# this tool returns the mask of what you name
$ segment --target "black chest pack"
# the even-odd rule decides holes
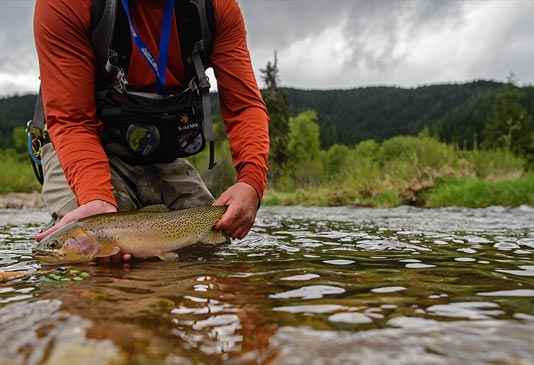
[[[185,157],[193,155],[203,150],[207,141],[210,146],[210,170],[214,165],[214,154],[211,107],[209,90],[210,84],[205,72],[209,65],[208,57],[211,53],[213,38],[216,26],[213,5],[210,0],[174,0],[174,11],[178,32],[182,62],[187,86],[181,91],[167,90],[163,93],[130,91],[125,76],[128,72],[131,54],[140,50],[134,48],[126,9],[121,4],[121,0],[93,0],[91,23],[91,40],[95,51],[96,63],[95,97],[97,108],[97,115],[103,122],[105,127],[102,136],[104,144],[114,142],[126,147],[128,154],[123,158],[129,158],[134,163],[169,162],[178,157]]]

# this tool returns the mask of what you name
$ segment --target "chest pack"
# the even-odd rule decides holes
[[[97,116],[101,119],[104,125],[102,140],[104,145],[111,143],[124,147],[118,149],[119,155],[133,163],[169,162],[178,157],[185,157],[193,155],[203,150],[208,141],[210,148],[209,170],[214,166],[214,144],[210,96],[209,92],[210,82],[204,71],[210,66],[208,59],[212,48],[213,37],[216,25],[212,0],[174,0],[174,14],[177,26],[185,78],[188,86],[178,92],[164,90],[158,93],[148,92],[138,92],[129,90],[126,78],[132,52],[139,52],[138,44],[133,44],[127,4],[121,4],[121,0],[93,0],[91,18],[91,42],[96,56],[95,96]],[[41,93],[39,93],[32,123],[33,130],[42,129],[45,119],[42,103]]]
[[[208,67],[216,25],[212,0],[165,0],[172,6],[177,25],[185,79],[188,86],[178,92],[165,90],[165,85],[159,93],[130,91],[126,79],[132,52],[141,52],[140,43],[132,42],[133,26],[129,20],[128,0],[118,0],[93,0],[91,23],[91,41],[95,51],[96,63],[95,97],[97,108],[97,116],[103,121],[105,128],[102,138],[104,143],[115,142],[126,147],[128,154],[122,157],[127,158],[131,155],[133,163],[169,162],[178,157],[185,157],[193,155],[203,150],[207,141],[210,146],[210,170],[214,165],[214,154],[211,107],[209,90],[210,84],[205,72]],[[165,65],[161,71],[165,75]]]

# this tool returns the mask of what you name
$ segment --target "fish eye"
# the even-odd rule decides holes
[[[47,247],[51,249],[55,249],[59,247],[59,243],[55,240],[52,241],[47,244]]]

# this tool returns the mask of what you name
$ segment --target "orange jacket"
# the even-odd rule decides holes
[[[37,0],[34,18],[34,34],[39,61],[42,92],[48,131],[69,184],[81,205],[95,199],[100,199],[116,205],[108,160],[101,144],[99,133],[103,128],[102,122],[96,117],[94,93],[95,79],[95,56],[90,43],[90,19],[92,0]],[[256,83],[246,42],[246,31],[241,12],[235,0],[213,0],[216,24],[211,61],[217,81],[222,115],[225,125],[238,181],[247,183],[254,187],[261,198],[266,184],[267,156],[269,147],[268,126],[268,113]],[[133,25],[153,54],[158,57],[164,0],[137,0],[131,2],[130,8]],[[181,57],[176,21],[173,19],[167,66],[167,87],[182,87],[186,84]],[[156,77],[136,47],[132,46],[132,54],[127,79],[130,86],[136,90],[155,86]]]

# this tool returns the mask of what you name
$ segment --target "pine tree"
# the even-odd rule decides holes
[[[287,164],[289,156],[288,150],[289,136],[289,118],[290,116],[288,98],[287,94],[278,88],[278,76],[277,57],[275,50],[274,63],[268,62],[266,68],[260,70],[263,75],[262,77],[267,88],[262,93],[270,115],[269,130],[270,143],[269,164],[269,170],[268,177],[270,181],[275,180],[282,174],[283,170]]]
[[[524,107],[520,104],[521,96],[519,89],[510,78],[508,82],[500,93],[496,97],[493,116],[487,122],[484,132],[485,136],[485,140],[484,144],[486,148],[502,148],[519,156],[527,157],[534,152],[534,129],[533,118]]]

